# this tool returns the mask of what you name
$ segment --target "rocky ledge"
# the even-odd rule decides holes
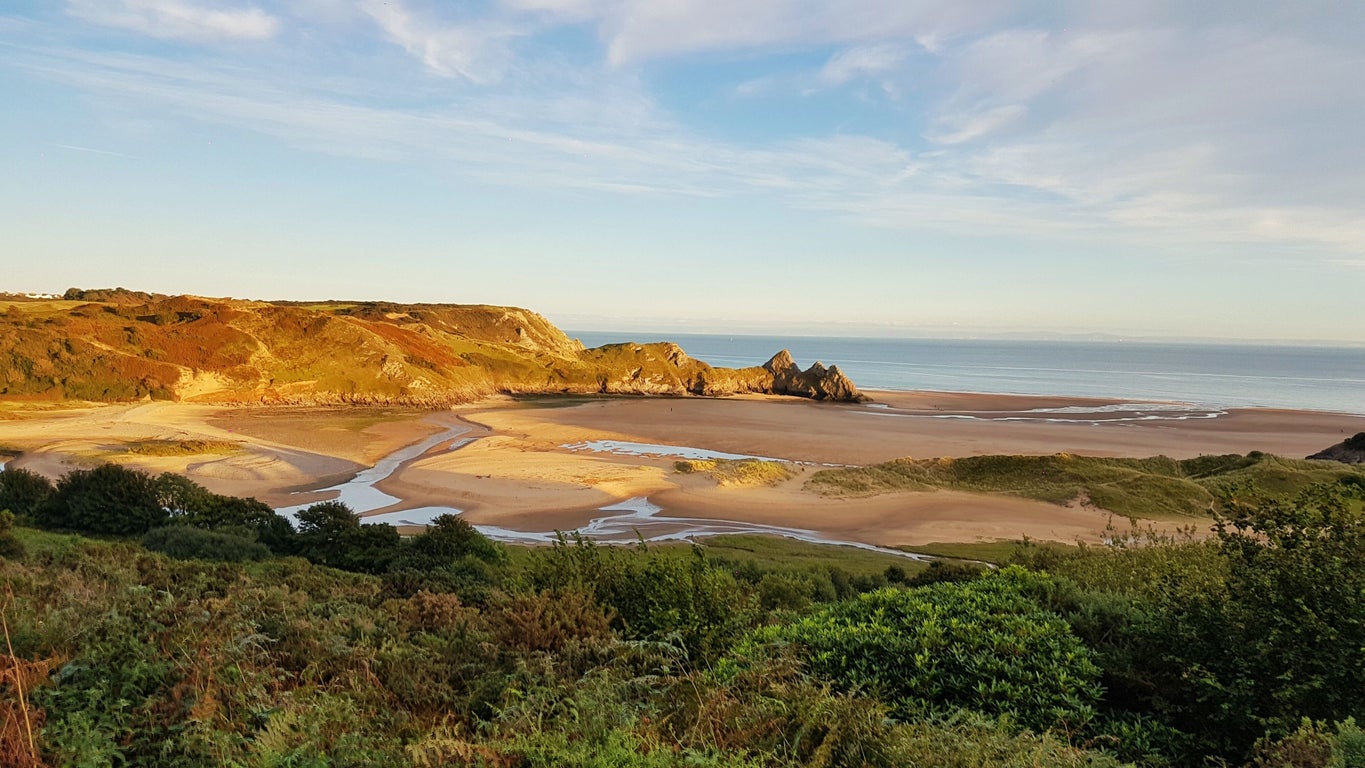
[[[1365,464],[1365,432],[1361,432],[1335,445],[1307,457],[1311,460],[1330,460],[1350,464]]]

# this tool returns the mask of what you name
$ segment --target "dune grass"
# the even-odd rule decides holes
[[[713,478],[721,487],[756,487],[776,485],[793,477],[795,473],[788,463],[758,459],[692,459],[676,461],[674,465],[675,471],[682,474],[703,473]]]
[[[238,452],[242,449],[239,443],[228,441],[202,440],[175,440],[153,439],[127,443],[125,447],[128,453],[141,456],[158,457],[167,457],[206,454],[229,454]]]
[[[1010,495],[1063,504],[1078,500],[1129,517],[1149,519],[1203,517],[1216,509],[1222,497],[1249,492],[1277,498],[1287,497],[1312,484],[1335,481],[1350,475],[1365,476],[1365,469],[1328,461],[1296,460],[1255,452],[1244,456],[1235,454],[1176,460],[1161,456],[1139,459],[1077,456],[1065,453],[1048,456],[990,456],[930,459],[904,459],[863,467],[822,470],[813,474],[806,484],[807,490],[827,496],[869,496],[883,493],[945,489]]]

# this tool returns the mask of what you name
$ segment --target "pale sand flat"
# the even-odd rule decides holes
[[[1083,455],[1144,457],[1161,454],[1176,458],[1257,450],[1300,459],[1365,429],[1365,417],[1314,412],[1239,408],[1215,419],[1062,424],[1037,421],[973,421],[930,416],[968,412],[1024,411],[1032,408],[1114,403],[1123,401],[925,393],[875,393],[880,403],[900,409],[913,417],[886,415],[889,411],[859,405],[825,404],[806,401],[621,399],[600,401],[573,408],[502,410],[469,416],[504,433],[548,435],[562,443],[602,438],[592,435],[609,434],[615,439],[682,445],[728,452],[824,463],[869,464],[904,457],[1074,453]]]
[[[444,504],[464,509],[470,521],[524,530],[570,529],[597,515],[598,508],[632,497],[647,496],[670,515],[733,520],[810,529],[838,538],[882,545],[1020,538],[1061,541],[1096,540],[1110,518],[1105,512],[1008,497],[946,492],[893,494],[861,499],[828,499],[801,491],[803,476],[775,488],[718,489],[708,478],[674,473],[672,458],[569,451],[564,445],[594,440],[660,443],[818,463],[865,464],[906,456],[919,457],[1068,452],[1104,456],[1193,455],[1260,450],[1299,458],[1365,429],[1365,417],[1248,408],[1209,420],[1060,424],[1032,421],[973,421],[929,416],[1104,404],[1118,401],[937,393],[873,393],[886,409],[766,397],[707,399],[606,398],[571,407],[535,408],[503,399],[441,413],[323,409],[260,409],[157,403],[46,412],[0,421],[0,441],[28,451],[16,464],[53,476],[93,461],[91,454],[134,439],[232,439],[243,451],[229,456],[123,457],[125,463],[155,471],[180,471],[217,492],[257,496],[274,505],[312,500],[287,497],[291,489],[329,485],[392,452],[463,419],[478,440],[456,452],[432,451],[402,467],[379,488],[404,500],[392,509]]]

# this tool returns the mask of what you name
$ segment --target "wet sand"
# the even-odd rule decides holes
[[[459,507],[471,522],[523,531],[568,530],[599,516],[602,506],[645,497],[671,515],[808,529],[836,538],[881,545],[1030,538],[1059,541],[1098,540],[1110,516],[1099,510],[1000,496],[947,492],[891,494],[864,499],[822,498],[801,489],[813,466],[799,467],[796,477],[772,488],[721,488],[705,476],[677,474],[672,455],[625,455],[567,447],[591,441],[665,444],[818,464],[866,464],[902,457],[1070,453],[1106,456],[1192,455],[1259,451],[1302,458],[1365,428],[1365,417],[1297,411],[1242,409],[1214,413],[1161,405],[1126,406],[1118,401],[938,393],[876,392],[874,404],[827,404],[784,398],[602,398],[569,407],[499,399],[444,412],[358,409],[268,409],[156,403],[61,410],[10,410],[19,416],[0,420],[0,443],[26,451],[14,464],[52,476],[110,459],[151,471],[179,471],[217,492],[255,496],[277,506],[322,500],[326,493],[300,496],[292,492],[341,482],[393,452],[459,424],[474,441],[454,451],[434,449],[404,464],[374,487],[402,500],[375,512],[430,506]],[[229,455],[150,457],[127,454],[124,442],[144,440],[234,440],[240,449]]]

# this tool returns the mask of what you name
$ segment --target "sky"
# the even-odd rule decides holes
[[[75,285],[262,299],[348,298],[528,306],[568,329],[914,336],[1086,334],[1364,343],[1365,255],[1365,4],[1358,1],[838,0],[5,0],[0,22],[0,291],[60,292]]]

